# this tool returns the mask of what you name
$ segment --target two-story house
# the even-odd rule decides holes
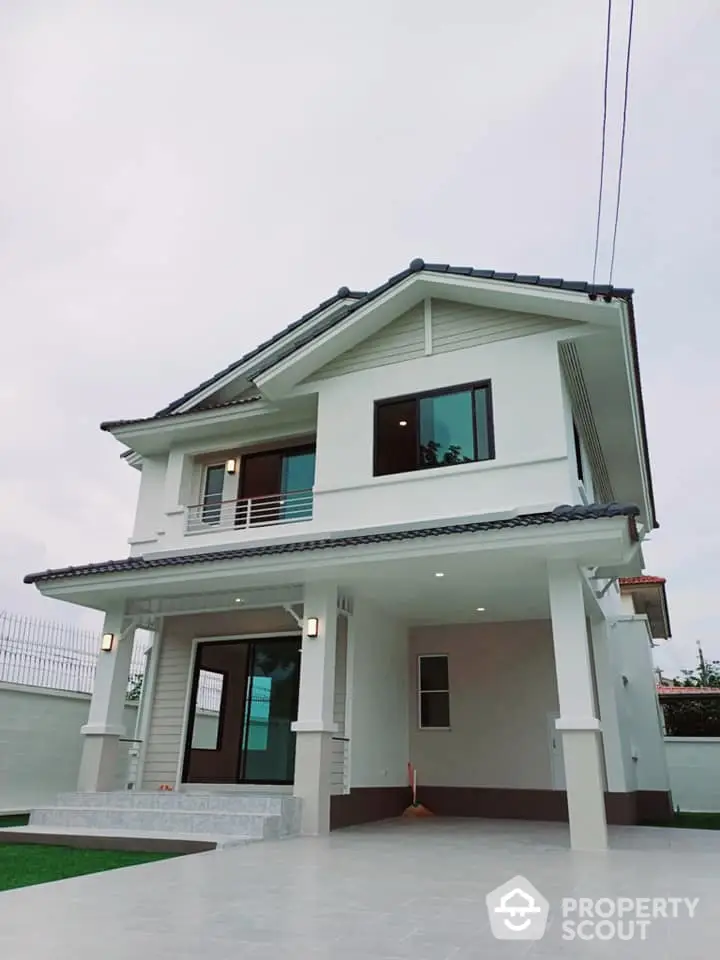
[[[569,820],[572,846],[591,850],[606,846],[606,823],[659,820],[671,813],[650,646],[651,622],[623,606],[617,580],[643,574],[642,541],[656,523],[630,290],[414,262],[368,294],[346,288],[148,419],[103,423],[126,448],[123,458],[142,476],[129,558],[27,575],[44,595],[105,612],[104,635],[83,749],[80,790],[115,790],[123,735],[122,708],[135,629],[156,631],[144,686],[139,790],[289,792],[301,800],[304,833],[397,815],[408,804],[407,763],[417,768],[421,800],[437,814]],[[216,692],[217,722],[210,732],[199,720],[199,688]]]

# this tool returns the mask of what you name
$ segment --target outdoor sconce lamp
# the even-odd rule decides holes
[[[101,652],[110,652],[113,650],[115,637],[113,633],[107,633],[102,636],[101,645]]]
[[[229,474],[235,474],[237,467],[237,460],[234,458],[227,460],[226,465],[226,472]]]
[[[317,638],[319,630],[319,622],[318,618],[311,617],[306,620],[306,636],[309,638]]]

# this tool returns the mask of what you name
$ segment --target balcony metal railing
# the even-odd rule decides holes
[[[282,494],[225,501],[213,501],[208,498],[205,502],[187,507],[185,530],[186,534],[210,533],[220,531],[283,524],[312,519],[313,507],[313,490],[301,490]]]

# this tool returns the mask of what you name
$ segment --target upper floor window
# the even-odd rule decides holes
[[[205,471],[202,506],[202,520],[206,523],[219,523],[221,514],[226,467],[224,463],[220,465],[209,465]]]
[[[404,397],[378,401],[375,408],[375,429],[374,474],[380,476],[436,467],[487,460],[495,457],[490,383],[488,381]]]

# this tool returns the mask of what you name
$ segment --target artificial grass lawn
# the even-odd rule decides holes
[[[0,891],[54,881],[169,858],[177,854],[107,850],[79,849],[70,847],[32,844],[0,844]]]
[[[28,824],[30,815],[24,814],[10,816],[0,817],[0,828],[5,827],[24,826]]]
[[[667,826],[696,829],[701,829],[720,830],[720,813],[700,813],[680,812],[675,815],[674,820]]]

